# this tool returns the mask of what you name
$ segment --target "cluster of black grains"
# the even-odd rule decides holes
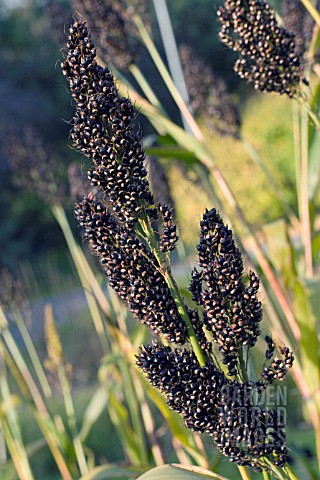
[[[96,59],[96,51],[85,22],[75,22],[70,29],[67,45],[67,55],[62,65],[63,73],[68,79],[72,96],[76,102],[77,108],[73,121],[73,127],[71,131],[71,137],[76,148],[85,155],[91,158],[95,164],[88,173],[92,185],[101,187],[112,205],[114,211],[127,227],[133,229],[141,209],[156,219],[157,211],[153,206],[154,202],[146,177],[147,173],[144,164],[145,156],[139,136],[134,132],[135,109],[130,100],[126,98],[119,98],[114,78],[110,70],[97,64]]]
[[[104,61],[111,64],[120,69],[126,70],[132,62],[133,63],[138,52],[138,43],[133,34],[134,27],[126,10],[126,3],[122,0],[72,0],[72,4],[74,9],[86,18],[90,27],[96,36]]]
[[[203,117],[209,128],[212,128],[222,135],[227,135],[235,137],[239,137],[241,123],[239,111],[232,99],[223,80],[214,76],[210,68],[194,55],[190,47],[183,45],[179,48],[180,57],[184,73],[185,80],[190,99],[190,106],[194,114]]]
[[[13,182],[19,188],[28,188],[34,192],[46,203],[50,205],[57,204],[62,204],[66,199],[66,188],[64,183],[61,178],[56,158],[52,155],[50,147],[44,144],[37,131],[33,126],[26,126],[22,133],[17,133],[11,127],[7,126],[2,129],[2,140],[3,150],[14,172]]]
[[[290,32],[292,32],[295,36],[295,43],[297,52],[302,56],[304,54],[307,47],[312,37],[312,32],[314,24],[314,21],[308,11],[300,0],[282,0],[282,14],[285,28]]]
[[[281,94],[286,94],[291,97],[298,92],[300,82],[303,78],[300,57],[295,47],[294,34],[289,32],[278,24],[275,12],[268,2],[261,0],[226,0],[223,6],[218,11],[218,16],[222,25],[219,35],[222,42],[238,53],[239,57],[234,66],[235,72],[241,77],[254,84],[255,88],[261,91],[274,92]]]
[[[159,204],[158,209],[162,218],[163,222],[164,229],[160,241],[160,251],[165,252],[172,251],[175,247],[175,245],[178,240],[177,229],[176,225],[173,221],[173,215],[172,210],[167,205]]]
[[[85,238],[89,241],[92,251],[98,256],[110,285],[126,303],[129,309],[139,321],[149,326],[154,333],[161,334],[171,342],[182,344],[186,341],[186,328],[180,316],[174,301],[161,273],[155,267],[157,262],[154,256],[134,233],[118,223],[100,202],[96,202],[91,198],[85,198],[82,203],[76,206],[76,216],[80,224],[85,230]]]
[[[254,383],[244,380],[244,365],[239,366],[243,346],[253,347],[260,333],[261,305],[257,297],[259,282],[254,273],[250,271],[248,281],[244,280],[242,259],[231,232],[223,223],[215,209],[205,212],[201,224],[200,242],[198,248],[200,271],[194,270],[190,287],[195,301],[203,308],[203,316],[201,320],[198,310],[185,307],[206,361],[206,365],[202,367],[193,352],[187,349],[176,350],[154,343],[143,348],[136,361],[152,383],[166,395],[170,407],[181,413],[187,427],[197,432],[210,434],[221,452],[239,465],[249,465],[259,471],[265,466],[263,456],[279,466],[285,464],[286,444],[283,422],[276,411],[255,407],[254,392],[259,396],[267,385],[277,379],[282,379],[293,360],[292,354],[285,346],[281,350],[282,359],[274,355],[273,341],[267,337],[266,363],[260,379]],[[109,69],[98,66],[95,57],[96,53],[85,23],[75,22],[70,31],[67,56],[62,65],[64,73],[68,78],[72,95],[78,106],[71,135],[77,148],[95,162],[88,174],[93,186],[98,186],[112,206],[109,210],[91,194],[76,205],[76,216],[94,253],[98,256],[110,285],[126,303],[128,308],[138,320],[149,326],[154,333],[163,335],[169,342],[183,345],[189,338],[186,325],[182,319],[159,263],[160,252],[152,250],[147,239],[142,240],[136,222],[149,216],[149,227],[153,219],[163,220],[164,231],[159,243],[162,250],[170,252],[177,238],[171,211],[165,204],[154,207],[143,162],[145,157],[139,138],[133,131],[134,109],[129,99],[119,98],[112,74]],[[204,324],[222,353],[223,362],[227,365],[229,377],[219,368],[203,329]],[[238,381],[229,378],[237,374]]]
[[[203,320],[208,330],[212,331],[213,339],[218,345],[224,362],[228,367],[230,376],[238,373],[238,349],[243,346],[254,347],[260,332],[260,322],[262,318],[262,306],[257,296],[259,285],[259,280],[253,272],[249,272],[249,281],[247,285],[244,281],[243,264],[241,254],[234,241],[232,231],[225,225],[216,210],[206,211],[200,224],[200,241],[197,247],[201,271],[193,270],[190,288],[195,301],[203,307]]]
[[[209,363],[204,367],[200,367],[194,354],[185,349],[173,351],[169,346],[165,347],[153,341],[153,345],[144,346],[137,358],[137,364],[147,375],[150,382],[166,395],[169,407],[182,414],[186,427],[198,433],[206,433],[212,437],[218,449],[232,461],[240,465],[253,467],[257,471],[261,471],[263,464],[260,459],[265,456],[275,464],[281,466],[285,464],[287,451],[285,429],[285,420],[279,410],[262,408],[255,406],[254,398],[260,397],[266,385],[261,382],[249,382],[241,383],[227,379],[223,373],[215,367],[214,363]]]
[[[293,354],[288,347],[281,347],[280,352],[283,358],[276,356],[273,357],[274,349],[274,345],[270,348],[269,344],[266,353],[266,358],[271,360],[270,365],[264,367],[262,374],[262,378],[269,383],[271,383],[275,380],[283,381],[285,376],[290,368],[293,366],[294,358]]]

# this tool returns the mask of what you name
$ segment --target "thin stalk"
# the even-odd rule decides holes
[[[242,466],[238,466],[238,469],[240,473],[242,480],[250,480],[250,477],[247,471],[246,467]]]
[[[140,219],[140,224],[148,239],[151,247],[159,264],[162,274],[170,290],[180,315],[186,326],[190,343],[201,367],[205,366],[206,361],[192,325],[184,303],[174,279],[171,274],[167,264],[163,257],[162,252],[160,251],[152,228],[147,220]]]
[[[289,465],[287,464],[284,468],[285,473],[286,473],[291,480],[299,480],[299,479],[292,471]]]
[[[305,260],[306,277],[311,278],[313,275],[312,248],[310,215],[309,200],[309,151],[308,122],[304,115],[305,111],[301,110],[301,156],[300,179],[300,188],[301,210],[301,234],[303,239]]]
[[[59,383],[60,383],[66,411],[68,423],[72,436],[74,448],[79,468],[81,475],[88,473],[88,468],[81,440],[79,434],[77,430],[76,421],[75,411],[69,382],[68,381],[64,367],[61,364],[58,368],[58,373]]]
[[[155,106],[162,114],[166,115],[166,113],[160,101],[153,90],[152,89],[149,83],[141,71],[135,64],[131,64],[129,68],[129,70],[134,77],[146,96],[151,104]]]
[[[162,39],[168,62],[169,68],[173,81],[179,92],[184,102],[187,104],[189,103],[189,97],[180,60],[179,53],[177,47],[169,14],[166,2],[166,0],[153,0],[153,3]],[[185,131],[190,131],[190,129],[187,118],[183,115],[181,115]]]
[[[195,137],[198,141],[203,141],[203,136],[200,130],[188,108],[180,93],[174,83],[169,73],[156,48],[149,34],[144,26],[140,17],[136,16],[135,15],[134,20],[136,24],[140,34],[143,42],[147,48],[165,83],[172,96],[180,110],[186,121],[191,131]]]
[[[80,279],[91,315],[93,322],[99,338],[102,350],[104,353],[108,353],[108,342],[103,322],[101,318],[97,302],[106,317],[110,317],[110,308],[105,296],[90,267],[81,249],[75,241],[69,224],[64,211],[62,207],[58,205],[53,205],[52,211],[65,237],[70,253],[72,257]]]
[[[40,384],[44,394],[48,398],[52,397],[52,392],[46,376],[41,364],[40,360],[33,343],[28,330],[22,317],[20,312],[17,311],[15,314],[15,320],[25,345],[34,369],[37,375]]]
[[[15,342],[8,328],[8,324],[1,307],[0,308],[0,317],[1,335],[4,340],[8,350],[23,377],[25,382],[37,408],[40,413],[44,415],[48,416],[48,412],[41,395],[23,358],[20,351]]]
[[[139,378],[135,378],[135,373],[133,377],[134,382],[133,382],[140,404],[141,413],[147,434],[150,440],[150,444],[152,452],[153,457],[156,465],[165,465],[166,461],[165,457],[158,439],[156,431],[156,427],[153,416],[146,398],[141,384]]]
[[[319,13],[313,5],[310,0],[301,0],[305,7],[313,18],[319,27],[320,27],[320,15]]]
[[[266,480],[271,480],[271,478],[268,471],[264,470],[263,471],[263,479]]]

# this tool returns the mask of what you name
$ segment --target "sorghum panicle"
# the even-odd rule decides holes
[[[163,277],[155,267],[157,262],[154,256],[135,234],[117,222],[100,202],[96,202],[91,198],[85,198],[82,203],[76,206],[76,216],[80,224],[85,230],[84,236],[88,240],[93,251],[98,256],[110,285],[126,303],[129,309],[142,323],[147,324],[154,333],[161,334],[171,342],[182,344],[186,341],[186,328],[180,316]]]
[[[256,382],[245,381],[239,364],[242,348],[254,346],[260,333],[262,310],[258,296],[259,280],[251,271],[246,282],[241,254],[235,244],[231,230],[225,225],[216,210],[212,209],[203,215],[198,248],[199,270],[194,269],[190,287],[194,299],[203,310],[203,319],[197,309],[184,305],[207,365],[200,367],[195,353],[187,348],[174,350],[169,346],[165,347],[156,342],[144,347],[137,358],[137,364],[147,375],[150,381],[166,395],[169,406],[182,414],[186,426],[195,431],[209,434],[221,452],[239,465],[250,465],[259,471],[265,467],[263,456],[278,465],[284,465],[286,457],[286,442],[283,422],[276,411],[255,406],[253,393],[260,396],[268,384],[278,379],[282,380],[293,360],[293,354],[284,346],[279,355],[274,356],[274,346],[271,340],[267,340],[266,359],[260,379]],[[162,271],[160,248],[169,254],[176,241],[176,230],[170,208],[164,204],[154,207],[144,166],[145,155],[140,140],[133,130],[134,109],[129,99],[119,99],[113,76],[109,69],[97,65],[95,49],[85,23],[75,22],[70,31],[67,56],[62,65],[63,71],[68,78],[72,95],[78,105],[71,135],[76,148],[94,161],[94,167],[87,173],[94,186],[99,186],[113,207],[108,209],[91,194],[76,206],[76,216],[94,253],[99,257],[110,285],[120,295],[136,318],[172,343],[186,344],[190,338],[172,292],[172,284],[166,281],[170,272],[168,263]],[[150,228],[155,217],[163,221],[163,237],[142,237],[137,225],[147,221]],[[206,333],[211,334],[213,341],[217,344],[228,370],[226,375],[217,362]]]
[[[303,79],[300,56],[296,50],[294,35],[278,24],[274,11],[268,2],[261,0],[226,0],[223,6],[218,11],[218,16],[222,25],[219,35],[222,42],[239,54],[239,59],[235,62],[234,70],[240,77],[254,83],[254,87],[259,90],[270,92],[274,91],[280,94],[286,94],[290,97],[298,93],[300,83]]]
[[[161,236],[160,245],[160,251],[167,252],[173,250],[177,241],[178,241],[177,230],[176,224],[173,221],[173,215],[172,210],[167,205],[159,204],[158,209],[163,220],[164,230]]]
[[[190,106],[195,116],[202,116],[206,123],[208,128],[216,130],[219,134],[228,136],[239,137],[241,122],[239,110],[231,97],[223,80],[215,76],[207,65],[194,55],[191,48],[185,45],[181,45],[179,49],[180,57],[184,73],[185,80],[190,99]]]
[[[199,260],[200,272],[194,269],[190,288],[197,303],[203,307],[203,320],[208,330],[212,332],[213,338],[218,345],[223,358],[223,362],[228,366],[230,376],[237,373],[238,350],[240,346],[254,346],[260,333],[260,322],[262,318],[262,306],[257,297],[259,285],[259,280],[253,272],[249,272],[249,285],[245,284],[243,276],[243,263],[241,254],[234,241],[232,231],[226,227],[215,209],[206,211],[200,224],[200,242],[197,247]]]
[[[154,342],[150,345],[143,346],[137,358],[137,364],[147,375],[150,382],[165,394],[169,407],[182,414],[186,426],[193,431],[210,435],[221,452],[239,465],[250,466],[261,472],[260,457],[267,457],[278,465],[284,465],[287,451],[284,421],[276,410],[270,410],[255,406],[253,402],[253,395],[254,391],[260,397],[266,386],[261,382],[249,382],[241,383],[227,379],[223,373],[211,362],[200,368],[195,355],[187,349],[171,349]]]
[[[109,68],[99,66],[96,61],[96,51],[85,22],[76,22],[71,26],[67,44],[67,55],[62,65],[63,73],[68,79],[72,96],[76,102],[77,108],[73,121],[73,127],[71,131],[71,137],[76,148],[94,161],[94,166],[89,173],[89,178],[92,184],[102,188],[120,219],[124,221],[128,228],[133,228],[139,213],[142,209],[152,216],[157,216],[156,208],[152,208],[154,201],[146,178],[147,172],[144,166],[145,155],[139,137],[134,131],[135,110],[130,100],[126,98],[119,98],[117,90],[113,76]]]

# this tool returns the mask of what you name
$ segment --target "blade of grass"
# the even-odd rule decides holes
[[[49,399],[52,395],[51,389],[37,353],[32,340],[21,313],[17,311],[15,314],[15,320],[17,325],[26,347],[28,354],[38,378],[40,384],[44,394]]]
[[[320,27],[320,15],[319,13],[313,5],[310,0],[301,0],[305,7],[313,18],[319,27]]]
[[[301,209],[301,235],[303,240],[305,260],[305,269],[307,278],[311,278],[313,274],[312,247],[311,230],[309,199],[309,132],[308,128],[309,128],[307,116],[305,111],[302,107],[300,116],[301,122],[301,161],[299,185],[300,189]]]
[[[75,241],[69,224],[64,211],[62,207],[56,205],[52,207],[53,213],[64,234],[68,246],[79,276],[95,328],[96,329],[103,353],[107,353],[109,348],[108,341],[103,322],[101,318],[97,302],[106,317],[110,317],[110,308],[105,296],[92,271],[81,249]]]

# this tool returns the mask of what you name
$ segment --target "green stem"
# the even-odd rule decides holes
[[[301,0],[305,7],[313,18],[319,27],[320,27],[320,14],[312,4],[310,0]]]
[[[250,477],[247,471],[246,467],[242,466],[238,466],[238,469],[240,473],[242,480],[250,480]]]
[[[140,224],[148,239],[151,248],[159,264],[163,276],[170,290],[180,315],[186,326],[190,343],[201,367],[205,366],[206,361],[195,333],[185,306],[175,281],[170,272],[170,270],[161,252],[158,247],[158,243],[156,239],[152,228],[146,219],[140,219]]]
[[[65,406],[68,422],[72,435],[73,443],[76,456],[81,475],[88,473],[88,469],[84,452],[82,443],[81,442],[79,434],[77,430],[75,412],[72,396],[69,383],[63,366],[59,366],[58,370],[58,374],[59,380],[61,387],[64,400]]]

